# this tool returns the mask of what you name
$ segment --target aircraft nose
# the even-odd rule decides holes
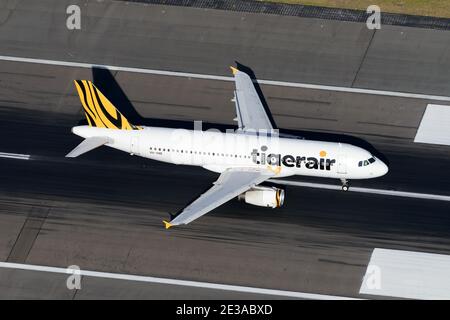
[[[383,176],[388,173],[389,169],[387,165],[382,161],[380,159],[376,158],[377,168],[377,175],[379,176]]]

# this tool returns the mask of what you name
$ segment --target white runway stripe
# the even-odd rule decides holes
[[[30,155],[20,154],[10,153],[6,153],[0,152],[0,157],[4,158],[8,158],[24,160],[28,160],[30,159]]]
[[[375,248],[372,253],[368,267],[360,288],[360,293],[365,294],[401,298],[435,300],[450,300],[450,255],[420,252]]]
[[[450,201],[450,196],[443,195],[429,194],[410,192],[398,191],[392,190],[376,189],[357,187],[350,187],[349,192],[356,192],[374,194],[394,196],[412,198],[433,200],[446,201]],[[306,187],[322,189],[337,190],[341,190],[341,186],[325,184],[292,181],[286,180],[274,179],[270,179],[269,181],[280,184],[284,185],[288,185]]]
[[[60,66],[84,68],[90,68],[95,67],[106,68],[113,71],[119,71],[158,75],[184,77],[199,79],[204,79],[226,81],[234,81],[234,77],[190,73],[169,71],[117,66],[96,64],[75,62],[54,60],[27,58],[7,56],[0,56],[0,60],[4,61],[30,63],[42,64]],[[387,96],[429,100],[450,102],[450,97],[444,96],[422,94],[390,91],[366,89],[345,87],[323,85],[302,83],[267,80],[258,80],[259,83],[268,85],[310,89],[330,91],[354,93]]]
[[[286,297],[308,299],[333,300],[353,300],[356,298],[351,298],[339,296],[317,294],[289,291],[269,289],[241,286],[221,284],[206,282],[192,281],[144,276],[102,272],[82,270],[78,271],[63,268],[14,263],[0,262],[0,268],[27,270],[30,271],[46,272],[64,274],[79,274],[83,276],[119,280],[123,280],[162,284],[184,286],[218,290],[233,291],[238,292]]]
[[[432,144],[445,145],[450,146],[450,105],[444,105],[428,104],[418,129],[415,137],[414,142],[419,143],[425,143]]]

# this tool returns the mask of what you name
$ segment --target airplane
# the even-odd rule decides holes
[[[285,189],[261,184],[268,180],[295,175],[341,179],[343,192],[349,189],[349,179],[368,179],[383,176],[388,172],[388,166],[368,151],[360,147],[345,143],[308,140],[293,136],[285,136],[280,133],[266,111],[258,95],[253,82],[249,75],[235,67],[231,67],[235,83],[235,88],[233,101],[236,109],[237,130],[222,132],[215,130],[190,130],[175,128],[153,127],[131,124],[90,80],[78,80],[74,81],[88,124],[71,128],[73,133],[85,139],[66,156],[71,158],[79,156],[103,145],[135,155],[167,163],[198,166],[220,174],[212,187],[176,214],[171,214],[170,221],[162,220],[166,229],[179,225],[187,224],[236,197],[249,204],[263,207],[278,208],[284,204]]]

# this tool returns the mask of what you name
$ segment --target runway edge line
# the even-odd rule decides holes
[[[149,69],[130,67],[123,67],[110,65],[54,60],[6,56],[0,55],[0,61],[41,64],[67,67],[90,68],[94,67],[105,68],[114,71],[132,72],[136,73],[157,75],[183,77],[198,79],[225,81],[234,81],[233,77],[180,72]],[[346,87],[290,82],[270,80],[258,80],[259,84],[307,89],[364,94],[396,97],[438,101],[450,102],[450,97],[446,96],[431,95],[414,93],[400,92]]]
[[[357,298],[318,294],[272,289],[222,284],[215,283],[194,281],[155,277],[103,272],[83,270],[67,269],[58,267],[42,266],[36,265],[0,262],[0,268],[30,271],[46,272],[71,275],[74,274],[89,277],[103,278],[117,280],[124,280],[140,282],[173,285],[193,287],[208,289],[220,290],[247,293],[278,296],[293,298],[313,299],[322,300],[360,300]]]

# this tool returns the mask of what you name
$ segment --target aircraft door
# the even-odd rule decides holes
[[[346,157],[344,145],[343,147],[341,143],[339,143],[338,161],[338,165],[337,172],[340,174],[346,174],[347,172]]]
[[[139,139],[138,135],[132,135],[131,140],[131,154],[134,154],[139,155]]]

